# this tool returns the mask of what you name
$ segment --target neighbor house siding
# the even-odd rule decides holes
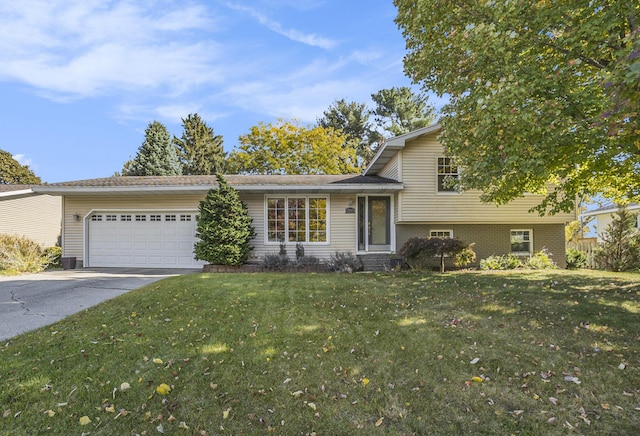
[[[533,252],[546,249],[550,252],[554,261],[562,268],[566,267],[565,258],[565,236],[563,224],[534,224],[524,225],[520,223],[502,224],[454,224],[442,222],[425,225],[407,224],[397,226],[397,250],[399,251],[408,239],[412,237],[429,237],[430,230],[453,229],[453,236],[466,242],[474,244],[473,248],[477,256],[476,265],[480,260],[493,255],[503,255],[510,252],[510,231],[514,229],[531,229],[533,233]]]
[[[541,202],[542,197],[537,195],[526,195],[500,207],[480,202],[480,193],[477,191],[437,193],[437,158],[444,155],[444,148],[437,140],[437,132],[429,135],[422,136],[408,142],[403,150],[401,174],[404,189],[399,193],[401,208],[398,220],[402,223],[452,222],[457,223],[564,223],[575,219],[573,213],[564,213],[541,217],[528,211]]]
[[[18,198],[4,198],[0,200],[0,234],[13,234],[27,237],[46,247],[57,245],[61,234],[61,208],[62,203],[60,197],[47,195],[34,195]]]

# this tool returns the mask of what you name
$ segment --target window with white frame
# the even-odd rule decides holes
[[[328,201],[326,197],[309,197],[294,196],[290,197],[266,197],[266,242],[292,242],[315,243],[327,243],[328,215],[327,211]]]
[[[515,229],[510,231],[510,240],[511,252],[515,254],[531,254],[533,247],[533,231],[530,229]]]
[[[453,238],[453,231],[451,230],[430,230],[429,237],[434,238]]]
[[[453,158],[449,157],[437,157],[437,192],[458,192],[456,188],[451,185],[458,179],[459,175],[458,167],[455,164]]]

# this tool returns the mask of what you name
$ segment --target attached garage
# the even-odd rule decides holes
[[[86,219],[87,236],[86,243],[87,254],[85,267],[140,267],[163,268],[199,268],[205,263],[194,259],[193,248],[196,241],[196,213],[191,211],[112,211],[93,211]]]

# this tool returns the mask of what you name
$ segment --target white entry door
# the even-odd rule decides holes
[[[202,266],[205,262],[195,260],[193,250],[196,239],[196,213],[168,211],[156,212],[107,212],[94,212],[88,219],[88,261],[86,267],[142,267],[165,268],[192,268]]]

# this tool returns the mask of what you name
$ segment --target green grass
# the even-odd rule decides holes
[[[167,279],[115,299],[43,329],[17,337],[0,346],[0,434],[159,434],[251,434],[272,431],[278,434],[451,434],[474,433],[503,434],[637,434],[640,426],[640,275],[554,271],[546,272],[415,274],[198,274]],[[155,392],[161,382],[173,387],[166,396]],[[80,419],[86,415],[92,422],[81,426]]]

